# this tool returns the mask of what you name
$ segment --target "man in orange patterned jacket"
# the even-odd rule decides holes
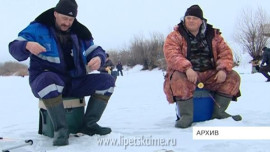
[[[201,82],[204,84],[204,88],[215,92],[214,98],[216,103],[213,111],[212,118],[222,119],[230,117],[231,115],[225,112],[232,98],[239,96],[240,77],[237,72],[232,70],[233,64],[233,57],[232,52],[228,45],[225,42],[218,29],[214,29],[211,24],[207,24],[207,20],[203,18],[203,13],[201,9],[198,5],[194,5],[187,9],[183,20],[178,25],[173,32],[171,32],[167,37],[164,46],[164,53],[167,64],[167,72],[164,84],[164,91],[169,102],[172,103],[176,102],[177,107],[180,112],[180,119],[176,121],[175,127],[180,128],[186,128],[192,125],[193,119],[193,94],[198,83]],[[235,119],[237,120],[241,120],[240,116]]]

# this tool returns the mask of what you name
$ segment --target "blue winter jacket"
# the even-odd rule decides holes
[[[263,58],[262,59],[261,66],[262,66],[266,63],[267,66],[270,66],[270,48],[265,48],[262,56]]]
[[[79,77],[83,76],[87,74],[86,68],[86,64],[94,57],[98,56],[101,58],[102,66],[105,62],[105,51],[99,46],[94,45],[92,36],[89,30],[75,19],[71,28],[71,37],[73,44],[73,48],[72,50],[75,67],[75,69],[68,72],[65,64],[63,55],[56,36],[55,28],[55,19],[53,13],[55,8],[53,8],[46,11],[36,18],[32,23],[19,33],[18,38],[9,44],[9,50],[12,56],[19,61],[27,60],[29,56],[30,58],[29,76],[30,82],[34,80],[36,76],[45,71],[50,71],[66,76],[75,77]],[[30,53],[26,48],[26,42],[31,41],[37,42],[41,45],[46,48],[46,52],[44,52],[36,56]]]

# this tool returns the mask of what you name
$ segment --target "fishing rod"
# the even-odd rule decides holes
[[[241,115],[231,115],[229,114],[232,119],[236,121],[238,121],[242,120],[242,119]],[[214,101],[216,105],[220,108],[222,106],[219,105],[211,94],[212,93],[208,93],[209,97]],[[204,83],[200,82],[198,84],[197,82],[197,86],[199,89],[203,89],[204,87]]]
[[[16,149],[22,147],[30,145],[33,145],[33,140],[30,139],[28,140],[23,141],[26,143],[18,145],[7,148],[2,150],[2,152],[10,152],[10,150]],[[0,140],[10,139],[8,138],[6,138],[0,137]]]

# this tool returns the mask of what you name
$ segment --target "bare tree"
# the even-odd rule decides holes
[[[163,69],[167,66],[166,65],[164,58],[163,50],[164,38],[163,34],[157,33],[153,33],[150,35],[150,39],[145,39],[143,35],[136,36],[132,39],[130,45],[128,49],[116,50],[109,50],[108,52],[110,55],[110,57],[116,65],[119,61],[124,65],[127,65],[131,67],[132,67],[138,64],[143,65],[143,69],[146,70],[150,70],[157,67]]]
[[[152,69],[158,67],[160,63],[160,59],[164,58],[163,50],[164,38],[163,34],[157,33],[152,33],[151,35],[151,39],[149,40],[147,44],[149,45],[147,45],[148,51],[148,61],[149,69]]]
[[[133,66],[137,64],[143,65],[144,67],[144,69],[148,69],[147,60],[148,55],[147,48],[145,41],[145,38],[142,36],[135,36],[133,40],[132,39],[130,49],[131,53],[131,56],[134,57],[130,60],[132,60],[132,65],[130,66]]]
[[[241,55],[239,51],[233,51],[233,56],[234,66],[239,66],[241,59]]]
[[[242,15],[238,20],[238,24],[236,30],[235,40],[243,47],[243,51],[249,53],[251,57],[255,60],[260,60],[262,56],[262,48],[267,45],[267,43],[268,37],[264,37],[264,25],[268,23],[269,23],[266,13],[262,8],[258,8],[256,12],[254,14],[254,11],[248,9],[244,10],[243,11]]]
[[[22,76],[28,75],[28,66],[20,63],[19,62],[15,62],[9,61],[7,62],[3,63],[5,64],[0,64],[0,75],[7,76],[13,75]]]
[[[134,59],[134,63],[143,65],[143,69],[150,69],[150,70],[154,68],[159,67],[159,62],[158,62],[160,58],[164,58],[163,52],[163,48],[164,38],[163,34],[157,33],[153,33],[150,35],[150,39],[145,39],[145,38],[141,36],[139,37],[135,37],[131,43],[130,52],[131,50],[131,55]]]

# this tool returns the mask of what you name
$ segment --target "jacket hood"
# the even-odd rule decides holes
[[[75,33],[79,38],[87,40],[93,39],[91,32],[82,24],[75,18],[75,19],[71,27],[71,31]],[[55,26],[55,21],[54,12],[55,8],[51,8],[39,15],[34,21],[45,25],[50,27]]]

